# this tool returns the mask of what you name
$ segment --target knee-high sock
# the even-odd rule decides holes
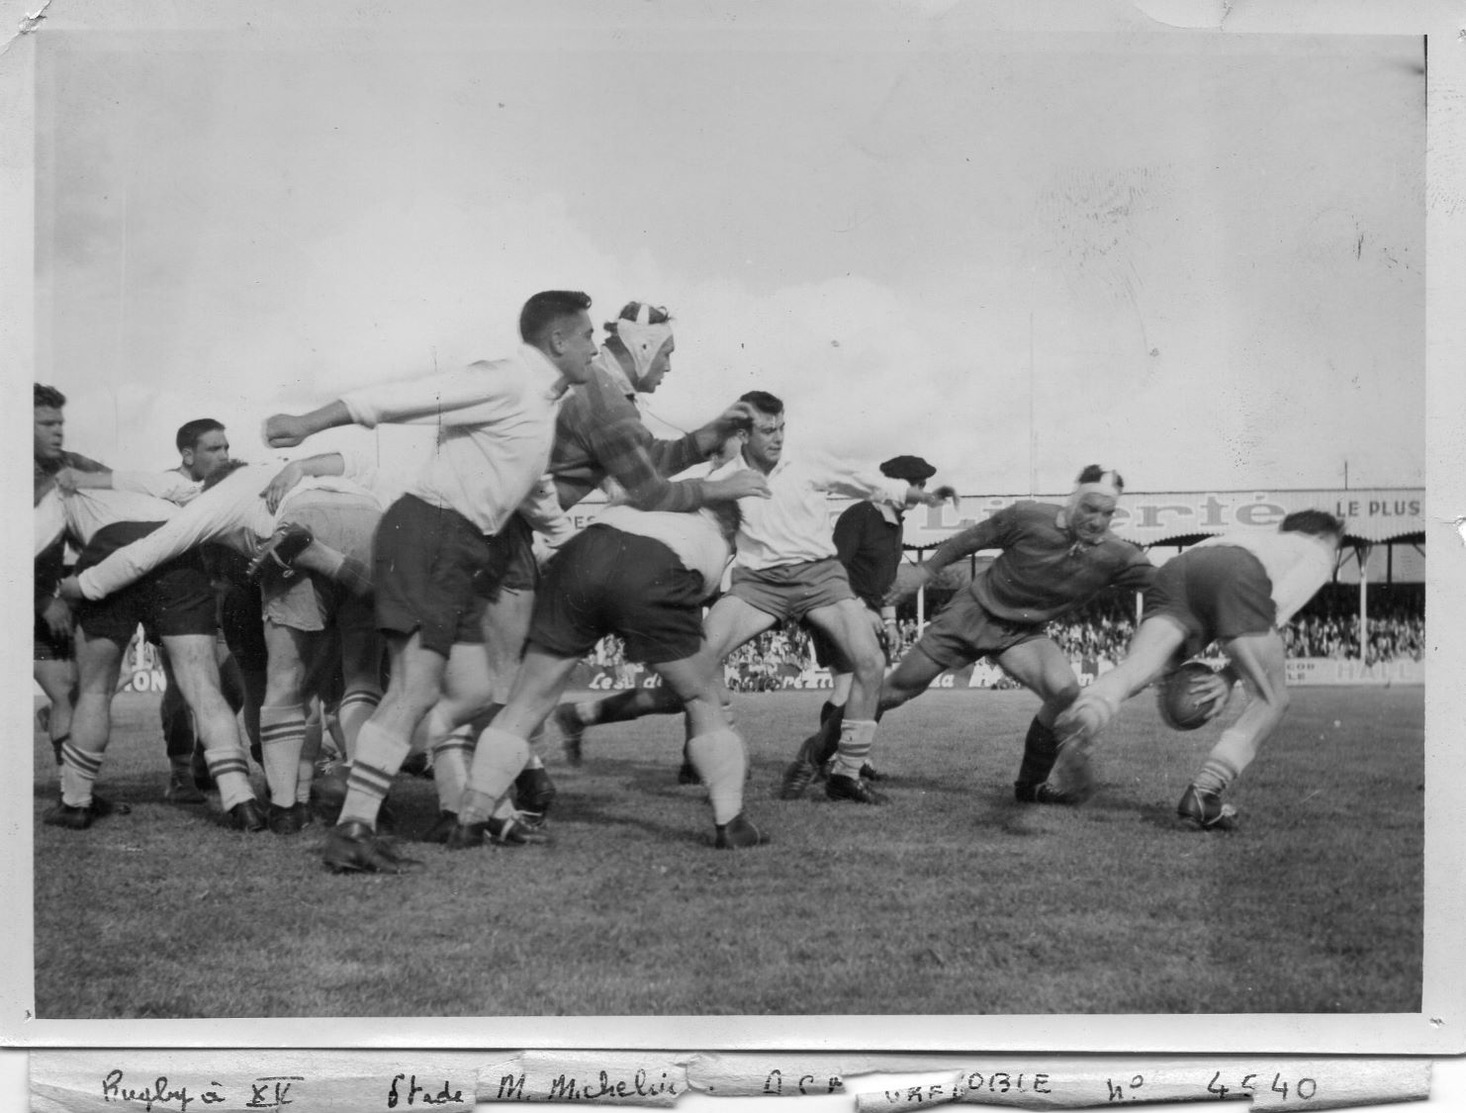
[[[748,765],[746,748],[743,740],[734,730],[724,728],[696,736],[687,743],[688,758],[707,787],[716,825],[722,826],[741,813],[743,806],[743,793]]]
[[[473,758],[475,738],[472,726],[466,724],[457,728],[440,740],[433,752],[433,775],[440,811],[456,812],[468,783],[469,769]]]
[[[862,767],[868,759],[873,743],[877,727],[876,720],[843,720],[835,758],[834,773],[858,778]]]
[[[63,764],[63,749],[70,741],[70,732],[68,731],[52,739],[51,742],[55,756],[55,761],[58,767]],[[184,758],[184,768],[187,769],[190,758]]]
[[[530,755],[530,747],[526,740],[506,731],[489,726],[479,736],[469,772],[468,785],[456,810],[462,824],[482,822],[497,813],[496,808],[503,804],[515,780],[525,767]]]
[[[361,729],[375,711],[380,701],[380,695],[373,690],[355,689],[345,693],[338,707],[337,716],[346,750],[343,758],[349,763],[354,757],[358,738]]]
[[[260,721],[263,764],[269,789],[271,803],[278,807],[288,807],[296,803],[300,760],[304,748],[306,732],[306,708],[301,704],[261,706]]]
[[[353,821],[362,822],[375,828],[378,811],[390,788],[392,780],[409,752],[409,739],[397,735],[376,723],[369,721],[363,725],[358,735],[356,751],[347,780],[348,790],[338,823]]]
[[[226,813],[241,802],[255,799],[248,775],[248,758],[245,748],[236,741],[231,744],[206,748],[204,754],[206,765],[219,791],[221,806]]]
[[[1021,785],[1039,785],[1047,779],[1055,763],[1058,752],[1058,737],[1052,729],[1044,726],[1036,716],[1031,722],[1026,736],[1024,750],[1017,781]]]
[[[1200,791],[1221,793],[1240,775],[1256,756],[1259,742],[1247,732],[1238,730],[1235,726],[1224,731],[1211,751],[1193,782]]]
[[[75,744],[68,742],[62,746],[61,785],[63,803],[71,807],[87,807],[91,803],[93,785],[102,763],[102,754],[79,749]]]

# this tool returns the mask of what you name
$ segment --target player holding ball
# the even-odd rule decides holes
[[[1235,723],[1225,729],[1178,803],[1178,818],[1197,830],[1229,830],[1236,826],[1236,809],[1220,799],[1283,719],[1289,700],[1285,679],[1285,646],[1277,629],[1291,619],[1332,576],[1344,531],[1344,522],[1326,511],[1311,509],[1287,515],[1275,532],[1241,531],[1205,540],[1162,566],[1146,598],[1146,613],[1123,661],[1088,687],[1055,722],[1061,750],[1051,778],[1058,789],[1082,799],[1094,791],[1089,754],[1123,701],[1216,640],[1230,663],[1220,674],[1192,679],[1172,695],[1211,705],[1210,718],[1220,713],[1237,678],[1252,698]]]

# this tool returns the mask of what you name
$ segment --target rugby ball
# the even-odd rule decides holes
[[[1202,662],[1192,661],[1182,665],[1162,678],[1157,684],[1157,700],[1161,719],[1172,729],[1180,731],[1190,731],[1198,728],[1207,722],[1211,705],[1201,699],[1191,690],[1194,679],[1213,675],[1213,670]]]

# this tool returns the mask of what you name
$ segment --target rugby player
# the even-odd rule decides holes
[[[949,564],[981,550],[1002,549],[1001,554],[946,605],[884,681],[878,705],[882,715],[918,696],[941,674],[988,656],[1043,701],[1029,727],[1014,793],[1018,803],[1069,804],[1077,802],[1046,783],[1059,745],[1053,727],[1056,717],[1081,691],[1069,659],[1045,633],[1046,624],[1077,609],[1107,587],[1145,589],[1157,571],[1140,547],[1115,537],[1109,529],[1124,483],[1118,474],[1093,464],[1082,471],[1065,505],[1022,500],[942,542],[921,565],[903,565],[887,599],[895,604],[931,581]],[[799,797],[817,773],[817,759],[842,716],[837,711],[804,745],[784,774],[781,796]]]
[[[77,677],[72,635],[73,619],[71,608],[55,594],[57,586],[67,573],[65,542],[58,529],[36,551],[34,569],[33,677],[50,702],[47,729],[58,767],[61,763],[62,748],[69,740]],[[80,472],[106,472],[106,465],[63,449],[66,396],[54,387],[36,383],[34,387],[34,470],[33,507],[40,507],[43,497],[55,490],[55,476],[64,469]],[[38,522],[38,533],[45,528]]]
[[[762,492],[763,480],[745,472],[720,480],[667,478],[703,461],[754,418],[750,405],[738,401],[706,425],[677,439],[657,439],[645,426],[635,400],[638,393],[653,393],[669,372],[676,343],[668,310],[633,300],[622,307],[617,319],[604,325],[607,334],[591,365],[590,379],[567,397],[557,416],[555,438],[548,471],[559,508],[566,511],[602,485],[614,488],[617,501],[644,511],[684,512]],[[505,700],[525,645],[538,575],[531,544],[531,528],[546,529],[522,512],[513,518],[504,533],[512,551],[499,596],[485,608],[485,644],[497,683],[494,703],[473,717],[482,726]],[[533,752],[515,791],[523,819],[541,821],[554,796],[554,788],[538,754]],[[446,739],[428,739],[435,748],[435,770],[466,774],[476,731],[458,728]],[[427,838],[437,842],[447,837],[457,817],[447,805]],[[550,542],[558,546],[574,528],[565,526]],[[566,749],[572,764],[580,759],[571,742]]]
[[[1248,766],[1285,716],[1289,703],[1285,671],[1285,646],[1279,631],[1333,575],[1345,528],[1342,520],[1324,510],[1310,509],[1287,515],[1274,532],[1240,530],[1204,540],[1162,566],[1147,597],[1144,617],[1123,660],[1084,691],[1056,722],[1062,741],[1053,781],[1075,796],[1088,796],[1094,787],[1089,755],[1123,702],[1182,661],[1198,654],[1216,640],[1229,663],[1221,674],[1198,682],[1197,699],[1211,705],[1211,718],[1221,712],[1237,680],[1251,698],[1235,722],[1223,732],[1178,802],[1178,818],[1196,830],[1230,830],[1236,826],[1236,809],[1221,797]]]
[[[509,793],[530,758],[530,735],[557,703],[574,667],[603,636],[614,633],[624,639],[628,659],[645,663],[658,674],[689,720],[688,758],[707,787],[715,825],[714,846],[720,849],[745,849],[765,840],[743,811],[743,791],[748,765],[745,743],[724,716],[717,672],[718,660],[704,643],[700,604],[716,590],[726,564],[733,527],[732,501],[721,507],[685,512],[645,512],[624,504],[608,507],[594,523],[570,539],[547,568],[542,590],[537,593],[528,644],[507,704],[479,737],[458,819],[444,840],[451,850],[480,846],[487,842],[522,847],[544,839],[537,831],[521,832]]]
[[[378,810],[420,724],[430,714],[443,715],[440,697],[474,710],[488,704],[494,687],[483,645],[481,618],[486,599],[496,594],[507,556],[500,533],[545,471],[550,457],[556,413],[569,386],[586,381],[596,348],[587,295],[577,291],[545,291],[530,297],[520,314],[521,348],[510,358],[474,363],[461,370],[356,390],[308,414],[271,416],[264,429],[271,447],[294,447],[321,430],[354,423],[372,428],[380,422],[431,422],[439,428],[436,447],[403,495],[385,513],[374,542],[375,622],[387,641],[390,672],[386,695],[359,733],[344,805],[323,849],[324,864],[333,871],[398,872],[415,864],[399,855],[374,832]],[[445,738],[457,725],[449,720],[428,727]]]
[[[371,604],[358,587],[371,558],[371,541],[385,507],[374,493],[346,479],[303,479],[270,508],[260,488],[276,471],[227,460],[210,474],[204,493],[158,529],[117,551],[62,586],[64,593],[95,601],[121,590],[164,563],[210,542],[225,545],[244,558],[255,558],[283,525],[308,529],[313,541],[294,557],[293,565],[306,573],[292,577],[270,576],[263,579],[263,637],[267,647],[266,683],[260,715],[263,735],[262,761],[271,793],[267,824],[276,834],[293,834],[309,824],[310,763],[302,764],[309,698],[325,672],[338,660],[344,680],[342,727],[350,745],[363,719],[362,706],[374,707],[381,695],[378,679],[381,652],[372,621]]]
[[[109,739],[111,702],[116,690],[124,650],[140,623],[150,641],[159,643],[172,660],[177,685],[195,719],[209,772],[218,787],[226,824],[242,831],[264,830],[265,822],[248,780],[248,763],[235,716],[221,691],[216,649],[217,619],[212,585],[197,553],[189,553],[161,565],[125,589],[99,602],[83,602],[78,608],[76,634],[79,692],[73,717],[71,742],[63,747],[62,801],[42,817],[47,824],[83,830],[110,808],[91,791]],[[114,551],[150,533],[180,510],[173,502],[125,489],[74,489],[62,500],[68,537],[82,549],[75,571],[80,575]]]
[[[846,568],[852,590],[865,606],[888,661],[899,641],[895,606],[885,602],[885,596],[894,583],[901,561],[904,509],[859,500],[842,512],[835,524],[833,538],[840,562]],[[817,628],[810,633],[817,663],[830,669],[833,691],[820,710],[821,724],[846,704],[854,675],[825,636]],[[881,473],[921,488],[937,473],[935,468],[919,456],[902,455],[881,463]],[[879,781],[883,776],[867,762],[860,772],[865,780]],[[832,752],[817,755],[816,762],[821,767],[834,756]]]
[[[740,498],[736,553],[729,590],[714,603],[705,620],[705,635],[714,660],[719,662],[743,644],[783,620],[806,621],[827,635],[854,673],[845,725],[838,731],[835,765],[825,789],[829,798],[871,804],[884,800],[860,775],[874,740],[876,725],[873,717],[885,660],[865,607],[856,599],[843,566],[836,557],[826,500],[828,492],[897,505],[940,504],[946,497],[822,453],[783,456],[785,420],[783,402],[767,392],[755,391],[741,396],[756,411],[752,426],[743,433],[743,451],[711,477],[718,480],[747,470],[765,478],[768,496]],[[598,703],[572,705],[555,720],[564,729],[632,719],[644,714],[676,712],[682,704],[670,689],[634,689]]]

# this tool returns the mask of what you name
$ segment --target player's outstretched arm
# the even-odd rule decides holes
[[[907,506],[923,505],[931,507],[941,506],[950,502],[954,509],[960,511],[960,499],[955,489],[948,485],[939,486],[929,491],[922,487],[913,485],[908,488],[907,501]]]
[[[714,452],[726,441],[729,436],[752,427],[754,418],[754,409],[750,403],[739,401],[729,407],[715,419],[698,429],[693,434],[704,457]]]
[[[266,419],[263,430],[264,443],[271,448],[293,447],[302,443],[311,436],[324,430],[355,423],[344,402],[338,399],[303,415],[279,414],[273,415]]]

